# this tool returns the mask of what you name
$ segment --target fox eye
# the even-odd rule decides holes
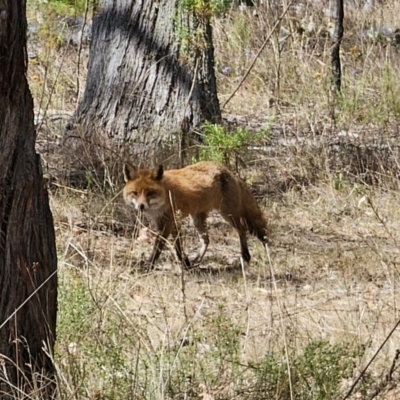
[[[155,193],[155,191],[148,191],[147,195],[149,196],[153,196]]]
[[[138,194],[138,192],[137,191],[133,191],[130,193],[134,196],[137,196]]]

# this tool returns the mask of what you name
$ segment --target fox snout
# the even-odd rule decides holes
[[[149,205],[147,201],[142,199],[134,199],[133,201],[135,208],[139,211],[144,211],[148,209],[149,209]]]
[[[146,209],[146,205],[143,203],[139,203],[136,208],[140,211],[144,211]]]

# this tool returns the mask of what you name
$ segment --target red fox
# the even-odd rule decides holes
[[[242,260],[247,264],[251,258],[248,248],[246,236],[247,230],[265,245],[268,243],[267,232],[267,219],[260,209],[245,182],[236,176],[223,165],[216,162],[204,161],[179,169],[165,171],[161,165],[153,169],[141,169],[126,163],[124,167],[124,175],[125,185],[123,189],[123,196],[126,203],[132,205],[146,217],[150,223],[152,229],[157,230],[157,236],[149,262],[152,268],[158,258],[169,235],[173,235],[175,251],[180,261],[189,269],[192,265],[187,256],[183,254],[174,216],[174,212],[179,210],[183,218],[190,215],[199,234],[201,245],[199,252],[192,263],[199,264],[202,260],[209,244],[209,238],[206,225],[206,219],[210,211],[217,210],[228,223],[235,228],[240,238],[241,254]]]

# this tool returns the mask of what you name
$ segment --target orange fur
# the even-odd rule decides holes
[[[123,196],[127,204],[135,206],[138,211],[142,211],[158,234],[149,262],[153,265],[159,256],[165,242],[169,235],[173,235],[176,254],[188,269],[192,263],[183,254],[174,217],[174,212],[179,210],[183,218],[190,215],[200,236],[201,247],[194,263],[200,263],[209,243],[209,239],[205,222],[208,214],[211,210],[216,210],[237,230],[240,240],[242,258],[246,264],[250,261],[250,254],[248,250],[246,235],[247,230],[264,244],[267,244],[267,221],[245,182],[236,176],[223,165],[215,162],[200,162],[181,169],[164,171],[162,166],[151,169],[140,169],[129,164],[125,165],[124,170],[125,186],[123,190]]]

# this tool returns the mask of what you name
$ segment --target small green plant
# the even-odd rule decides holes
[[[323,339],[309,342],[302,354],[291,360],[289,367],[286,361],[274,355],[269,355],[259,365],[255,366],[255,373],[258,377],[258,383],[255,391],[260,393],[259,399],[282,399],[292,398],[298,400],[306,399],[319,400],[337,399],[339,394],[342,381],[352,376],[356,360],[363,355],[365,348],[348,342],[335,344],[331,344]],[[290,367],[290,379],[288,372]],[[289,394],[292,389],[292,396]]]
[[[234,0],[178,0],[173,18],[174,22],[174,26],[176,36],[180,43],[180,51],[183,61],[193,53],[195,54],[213,46],[211,38],[207,32],[208,30],[206,26],[213,17],[217,17],[228,11],[234,4]],[[245,25],[244,19],[240,28],[239,36],[249,36],[250,32]],[[188,23],[189,19],[192,22]]]
[[[207,122],[203,127],[203,136],[204,144],[200,149],[198,159],[203,160],[211,160],[224,163],[229,166],[235,165],[236,169],[240,160],[240,152],[245,147],[259,144],[268,137],[267,131],[253,132],[243,128],[239,128],[233,131],[229,131],[221,125]]]
[[[184,10],[197,13],[200,16],[208,16],[208,17],[221,15],[228,11],[234,4],[234,0],[180,0],[180,5]]]
[[[214,13],[218,16],[223,14],[227,12],[232,6],[233,4],[233,0],[214,0],[212,1]]]
[[[97,0],[49,0],[49,8],[53,9],[58,15],[64,16],[79,15],[84,13],[87,6],[90,10],[95,4]]]
[[[333,186],[335,190],[342,191],[345,186],[345,178],[342,172],[341,172],[337,174],[336,174],[333,179]]]
[[[400,102],[399,97],[400,93],[396,81],[397,73],[393,69],[390,64],[385,64],[383,72],[383,76],[381,85],[382,87],[382,92],[386,94],[385,102],[386,104],[389,116],[393,115],[396,117],[400,116]]]
[[[88,189],[89,190],[91,190],[93,188],[95,179],[93,171],[91,169],[87,169],[85,172],[85,177],[86,185]]]

